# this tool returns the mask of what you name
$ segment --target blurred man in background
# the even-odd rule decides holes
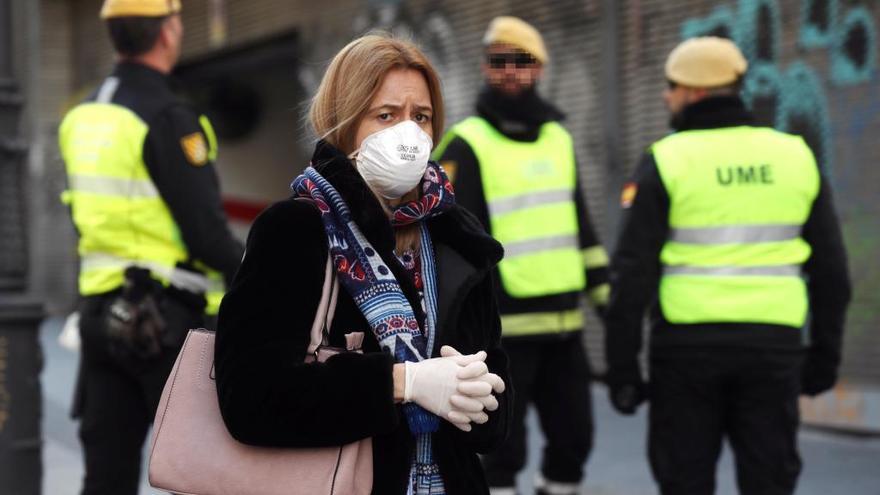
[[[216,292],[211,280],[231,280],[242,256],[242,246],[231,236],[222,207],[218,181],[212,163],[216,155],[216,140],[209,122],[174,97],[167,78],[179,58],[183,33],[179,0],[106,0],[101,11],[119,60],[113,72],[88,99],[68,113],[60,127],[60,145],[70,184],[65,196],[79,235],[80,274],[79,279],[82,350],[74,414],[81,419],[80,434],[86,467],[83,495],[130,495],[138,492],[142,447],[166,379],[188,329],[203,325],[207,293]]]
[[[496,273],[497,294],[502,321],[503,344],[509,355],[515,402],[508,442],[484,460],[491,492],[496,495],[514,495],[516,474],[526,465],[525,414],[529,403],[535,404],[547,442],[536,486],[539,494],[577,494],[583,475],[583,468],[592,446],[593,429],[589,366],[582,340],[584,317],[579,301],[585,291],[600,311],[608,299],[607,255],[592,227],[578,174],[572,137],[559,122],[565,115],[537,94],[536,85],[549,58],[542,37],[535,28],[516,17],[494,18],[484,36],[485,56],[483,67],[486,85],[477,99],[477,114],[453,126],[434,152],[454,182],[457,202],[474,213],[505,249],[505,257]]]
[[[796,436],[799,423],[798,395],[818,395],[834,386],[840,361],[845,311],[851,295],[844,248],[828,182],[803,138],[756,126],[738,93],[748,65],[741,52],[730,40],[705,36],[685,41],[672,51],[665,66],[669,86],[664,95],[675,133],[653,144],[622,194],[623,227],[612,262],[612,293],[607,315],[608,379],[612,404],[623,414],[632,414],[642,400],[650,396],[649,457],[654,477],[664,495],[706,495],[714,493],[716,464],[725,437],[730,441],[736,461],[737,481],[741,494],[793,494],[801,466]],[[651,305],[650,389],[646,391],[638,361],[644,312]],[[809,319],[810,343],[804,354],[801,329]]]

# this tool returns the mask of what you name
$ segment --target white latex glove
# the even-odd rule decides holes
[[[497,410],[499,405],[497,399],[492,395],[492,391],[496,389],[500,392],[504,390],[504,382],[496,375],[488,372],[488,368],[483,361],[487,355],[484,350],[471,355],[463,355],[451,346],[442,346],[441,351],[441,356],[455,358],[461,364],[466,366],[457,375],[464,380],[458,384],[457,393],[450,397],[450,401],[455,409],[450,411],[448,420],[463,431],[470,431],[470,422],[482,424],[488,421],[488,415],[482,410],[491,411]],[[480,402],[478,406],[474,401]]]
[[[479,401],[459,395],[456,399],[458,407],[453,407],[452,398],[456,394],[459,383],[463,380],[458,375],[468,377],[480,372],[479,356],[475,359],[469,359],[470,365],[458,364],[464,360],[451,357],[442,357],[429,359],[418,362],[405,362],[405,373],[404,402],[414,402],[440,417],[448,420],[464,431],[470,431],[470,424],[462,424],[460,415],[454,415],[450,419],[450,413],[455,409],[476,413],[482,411],[483,407]],[[485,352],[481,358],[485,359]]]
[[[460,384],[457,391],[461,394],[473,397],[480,397],[490,395],[493,390],[496,393],[502,393],[506,389],[504,382],[497,374],[489,373],[487,368],[484,363],[486,355],[485,351],[479,351],[478,353],[470,355],[463,355],[452,347],[447,345],[442,347],[440,353],[442,357],[449,357],[458,359],[460,363],[468,363],[468,367],[473,363],[477,362],[483,365],[486,371],[482,373],[467,374],[461,377],[466,379]],[[495,402],[496,406],[488,410],[493,410],[497,409],[497,399]],[[475,372],[477,368],[467,368]],[[482,355],[482,360],[477,358]]]
[[[485,382],[478,380],[461,382],[458,387],[458,393],[452,397],[462,396],[469,397],[480,402],[483,408],[487,411],[494,411],[498,409],[499,405],[498,401],[492,393],[492,387]]]
[[[446,353],[455,358],[462,367],[459,371],[457,377],[462,380],[458,385],[457,392],[449,398],[454,408],[449,414],[447,418],[452,424],[463,431],[468,432],[472,429],[470,423],[484,424],[490,419],[484,411],[487,405],[484,397],[472,397],[468,394],[459,393],[464,385],[488,372],[488,368],[483,361],[488,355],[483,351],[470,355],[461,355],[452,348],[447,346],[441,349],[441,353]],[[490,395],[491,401],[495,402],[494,410],[497,406],[497,401]],[[493,404],[488,404],[491,408]]]
[[[480,351],[474,354],[464,355],[451,346],[445,345],[441,347],[440,353],[442,357],[455,357],[460,364],[465,365],[475,362],[482,361],[484,362],[487,357],[487,353],[484,351]]]
[[[454,410],[449,412],[448,421],[460,429],[467,432],[471,430],[470,423],[484,424],[484,423],[488,422],[489,416],[484,412],[480,412],[474,413]]]

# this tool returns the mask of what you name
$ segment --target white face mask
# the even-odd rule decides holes
[[[369,186],[386,199],[399,199],[418,185],[425,173],[433,142],[430,136],[421,129],[414,121],[407,120],[393,126],[371,134],[364,139],[356,156],[357,169]]]

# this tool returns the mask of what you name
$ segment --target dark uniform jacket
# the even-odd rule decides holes
[[[488,88],[483,88],[477,100],[477,115],[485,119],[505,136],[516,141],[533,142],[538,139],[541,126],[547,122],[564,120],[564,116],[557,108],[546,102],[533,90],[517,98],[508,98]],[[481,179],[479,164],[476,155],[464,139],[457,137],[450,142],[440,158],[441,165],[454,171],[454,181],[458,204],[475,214],[486,229],[490,229],[490,219]],[[511,314],[537,312],[565,311],[577,308],[581,297],[579,291],[531,298],[514,298],[505,291],[500,281],[500,273],[495,269],[493,273],[496,283],[499,309],[502,314]],[[575,200],[578,219],[580,248],[585,249],[601,245],[588,214],[579,176],[576,185]],[[608,282],[607,267],[602,266],[587,270],[587,292]],[[518,338],[534,338],[530,336]]]
[[[172,91],[168,77],[157,71],[141,64],[121,62],[112,74],[86,102],[110,103],[124,107],[137,115],[149,127],[143,146],[142,157],[151,179],[171,212],[192,260],[198,260],[223,274],[228,285],[238,267],[244,248],[231,234],[222,205],[218,179],[210,161],[193,161],[194,156],[187,155],[182,140],[197,133],[208,143],[197,114]],[[151,415],[158,401],[165,378],[187,330],[203,324],[204,296],[170,287],[165,291],[169,297],[159,304],[168,330],[163,342],[170,347],[163,356],[170,356],[170,362],[126,360],[126,365],[142,374],[144,369],[152,369],[151,382],[146,388],[145,406]],[[83,361],[103,361],[107,340],[105,329],[105,312],[117,294],[115,290],[108,293],[82,298],[79,309],[81,315],[80,328],[83,339]],[[81,367],[72,412],[75,418],[82,414],[88,392]],[[196,270],[189,262],[182,262],[181,268]],[[138,386],[137,381],[131,380],[132,386]]]
[[[373,437],[374,479],[373,494],[404,495],[415,443],[399,404],[393,403],[392,357],[381,351],[371,329],[349,294],[341,288],[330,335],[330,345],[344,347],[344,333],[365,332],[364,354],[349,353],[335,356],[323,363],[303,364],[313,320],[321,294],[328,251],[327,238],[317,209],[310,203],[291,199],[273,205],[258,217],[249,235],[245,259],[221,307],[216,343],[216,371],[221,412],[232,436],[244,443],[280,447],[334,446]],[[451,345],[464,354],[485,350],[489,369],[509,384],[507,358],[500,346],[500,325],[490,273],[503,254],[500,245],[487,235],[473,216],[458,206],[428,221],[435,250],[438,278],[438,321],[433,356],[438,356],[441,345]],[[395,242],[393,229],[380,205],[346,157],[332,147],[320,143],[311,163],[337,190],[348,205],[358,226],[392,271],[421,323],[425,320],[415,285],[393,253]],[[488,493],[477,453],[488,452],[504,438],[507,430],[511,389],[498,396],[500,409],[489,413],[489,421],[466,434],[444,420],[433,438],[435,455],[450,495]]]
[[[637,373],[636,358],[641,348],[642,322],[645,309],[650,306],[651,346],[653,355],[680,352],[681,348],[727,346],[773,348],[794,351],[802,349],[801,329],[777,325],[750,323],[672,324],[665,320],[657,300],[657,290],[661,274],[660,253],[668,234],[669,197],[662,182],[653,156],[648,152],[643,157],[632,179],[637,188],[636,196],[624,214],[623,225],[612,261],[612,294],[607,314],[607,353],[611,370],[609,380],[631,381]],[[821,175],[820,189],[801,234],[812,249],[812,254],[803,267],[809,293],[810,313],[810,344],[807,372],[833,373],[839,363],[845,310],[850,297],[850,286],[841,231],[834,211],[827,177]],[[715,97],[690,105],[672,122],[675,130],[709,129],[756,124],[740,99],[735,97]]]
[[[212,164],[208,162],[193,163],[185,151],[183,139],[196,133],[201,133],[205,143],[209,142],[193,109],[174,94],[167,76],[149,67],[137,63],[121,62],[110,76],[119,80],[109,102],[128,108],[147,124],[149,130],[143,145],[143,159],[152,180],[171,212],[191,257],[223,273],[227,283],[231,281],[243,253],[243,247],[231,234],[222,205],[218,178]],[[100,90],[86,101],[94,101],[101,96]]]

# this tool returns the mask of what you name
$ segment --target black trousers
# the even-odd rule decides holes
[[[761,349],[689,349],[652,356],[650,367],[649,459],[654,477],[663,495],[709,495],[715,493],[715,472],[724,437],[729,441],[735,457],[736,477],[740,493],[747,495],[785,495],[793,493],[801,467],[797,446],[797,432],[799,424],[798,402],[802,356],[799,352]]]
[[[201,312],[189,308],[169,298],[163,299],[159,306],[169,331],[177,336],[168,340],[172,343],[163,347],[160,356],[148,360],[121,357],[108,351],[109,345],[104,332],[104,318],[108,307],[115,295],[85,297],[80,304],[80,332],[82,339],[82,350],[76,396],[74,400],[74,415],[80,418],[79,435],[85,456],[85,476],[82,495],[136,495],[138,491],[143,446],[166,380],[174,363],[187,330],[202,325]]]
[[[510,359],[510,373],[514,394],[513,412],[509,435],[505,443],[483,458],[488,482],[491,487],[514,487],[516,475],[525,465],[527,454],[525,417],[528,404],[534,402],[546,441],[541,469],[544,477],[549,480],[568,483],[577,483],[583,478],[583,467],[591,450],[593,441],[593,416],[590,389],[590,371],[580,332],[557,338],[542,340],[504,339],[502,344]]]

